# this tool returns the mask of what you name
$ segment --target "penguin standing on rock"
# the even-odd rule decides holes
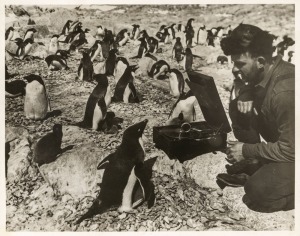
[[[54,124],[52,132],[47,134],[38,141],[35,146],[34,150],[34,154],[33,161],[39,165],[51,163],[57,159],[57,155],[61,153],[62,151],[61,146],[63,134],[62,129],[62,125],[58,124]]]
[[[58,55],[50,55],[46,57],[45,60],[47,64],[49,69],[52,70],[62,70],[60,69],[68,70],[69,68],[67,64],[67,62],[62,56]]]
[[[96,169],[105,169],[101,185],[101,189],[99,194],[87,212],[76,221],[76,225],[80,223],[84,220],[98,214],[101,214],[109,210],[118,209],[119,212],[131,212],[145,201],[147,201],[148,208],[151,208],[155,203],[154,185],[151,180],[151,174],[147,173],[146,163],[144,163],[145,155],[142,138],[144,130],[147,124],[148,120],[144,120],[129,127],[124,131],[122,142],[115,152],[110,154],[101,161]]]
[[[183,51],[183,47],[181,42],[181,38],[179,37],[177,37],[172,52],[173,58],[177,60],[176,61],[179,63],[183,58],[183,54],[182,56]]]
[[[111,102],[111,91],[110,86],[108,82],[107,76],[103,74],[98,74],[94,76],[94,78],[98,84],[96,86],[89,97],[87,102],[83,121],[80,122],[75,125],[77,125],[84,128],[91,128],[94,130],[98,130],[100,129],[102,124],[100,123],[105,119],[107,112],[107,110]]]
[[[164,79],[166,74],[166,73],[170,71],[170,67],[168,63],[167,62],[163,60],[160,60],[158,61],[152,65],[152,67],[148,75],[154,79]]]
[[[137,68],[136,66],[127,66],[124,72],[118,81],[115,90],[113,98],[112,96],[112,101],[115,102],[134,103],[139,103],[139,99],[137,95],[136,89],[133,82],[134,80],[134,73]]]
[[[175,69],[171,69],[170,72],[169,80],[170,90],[170,94],[174,97],[175,97],[179,98],[181,94],[185,93],[184,92],[185,82],[183,76],[183,75],[179,70]]]
[[[78,76],[79,80],[84,81],[91,82],[93,78],[93,64],[90,57],[87,52],[84,52],[83,50],[82,54],[83,56],[80,62],[78,69]]]
[[[43,80],[40,76],[32,74],[28,75],[23,78],[29,82],[26,86],[25,98],[24,105],[24,112],[27,119],[37,120],[41,120],[45,118],[47,114],[48,109],[51,110],[50,103],[50,101],[47,94],[45,85]]]

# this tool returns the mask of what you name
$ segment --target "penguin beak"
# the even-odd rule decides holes
[[[145,120],[139,123],[138,122],[139,129],[138,130],[141,136],[142,136],[145,128],[148,122],[148,121],[146,118]]]

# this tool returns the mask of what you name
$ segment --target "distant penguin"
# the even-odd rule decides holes
[[[163,38],[166,26],[167,25],[161,25],[159,30],[156,34],[155,36],[159,39],[160,42],[164,42],[164,38]]]
[[[61,36],[62,35],[68,36],[67,35],[69,34],[72,21],[70,20],[68,20],[65,24],[62,30]]]
[[[46,89],[44,82],[40,76],[32,74],[26,76],[23,78],[29,82],[26,86],[24,109],[25,117],[28,119],[37,120],[41,120],[45,118],[47,114],[48,109],[48,107],[51,111],[50,104],[47,94]]]
[[[193,44],[194,33],[193,24],[194,18],[190,18],[187,23],[185,32],[186,36],[186,44],[188,48],[189,46],[189,48],[193,46],[192,44]]]
[[[177,31],[180,32],[182,31],[182,24],[180,22],[177,27]]]
[[[139,98],[138,98],[136,89],[133,82],[134,82],[134,71],[138,68],[134,66],[127,66],[124,72],[118,81],[115,88],[114,96],[112,97],[112,101],[115,102],[133,103],[137,103],[139,102]]]
[[[224,64],[225,62],[228,63],[228,58],[226,56],[222,55],[221,55],[217,57],[217,62],[221,64]]]
[[[100,25],[98,26],[97,27],[97,31],[96,35],[100,36],[104,36],[105,32],[102,26]]]
[[[113,34],[111,30],[109,30],[105,29],[104,32],[105,30],[105,35],[103,40],[104,42],[108,42],[109,44],[110,45],[111,45],[115,42]]]
[[[174,123],[174,119],[177,119],[182,112],[183,116],[183,121],[186,122],[191,122],[195,121],[196,117],[196,115],[194,105],[196,98],[193,94],[191,90],[185,94],[183,93],[178,99],[173,106],[169,115],[168,122],[167,120],[166,125],[168,125],[172,124],[173,121]]]
[[[58,39],[59,36],[57,35],[53,35],[50,41],[49,48],[48,50],[49,54],[56,54],[57,51],[59,46]]]
[[[207,43],[207,34],[206,27],[204,24],[204,26],[199,28],[197,35],[197,44],[202,45],[206,45]]]
[[[171,36],[171,39],[175,39],[175,31],[174,27],[176,24],[175,23],[170,26],[168,28],[169,35]]]
[[[26,83],[22,80],[16,80],[9,82],[5,81],[5,97],[12,98],[20,96],[24,96],[25,95],[25,91]]]
[[[146,175],[147,171],[145,169],[144,158],[145,160],[145,153],[143,145],[142,136],[148,121],[146,120],[135,124],[127,128],[124,132],[121,144],[117,148],[115,152],[110,154],[101,161],[96,169],[105,169],[102,180],[100,193],[95,200],[87,212],[76,221],[76,225],[80,223],[84,220],[98,214],[101,214],[107,211],[118,209],[119,212],[125,212],[129,213],[131,212],[145,201],[148,203],[148,208],[150,208],[154,205],[155,201],[154,186],[151,180],[151,175]],[[138,196],[138,192],[142,193],[142,196]]]
[[[99,54],[100,56],[100,54],[102,50],[101,44],[99,40],[96,40],[94,44],[89,50],[89,55],[91,58],[92,63],[96,58]]]
[[[35,32],[36,34],[37,30],[33,28],[29,29],[28,29],[25,34],[23,39],[24,43],[26,39],[33,39],[34,38],[34,34]]]
[[[90,57],[87,52],[82,52],[83,57],[82,58],[79,65],[78,70],[78,77],[80,81],[84,81],[91,82],[93,78],[93,64]]]
[[[29,18],[27,25],[35,25],[36,24],[34,20],[31,20],[31,18]]]
[[[177,60],[176,61],[179,63],[183,58],[183,54],[182,56],[183,51],[183,47],[181,42],[181,38],[179,37],[177,37],[172,52],[173,58]]]
[[[183,75],[179,70],[175,69],[171,69],[170,72],[169,80],[170,90],[170,94],[174,97],[179,98],[181,94],[185,93],[184,92],[185,82],[183,76]]]
[[[97,83],[96,87],[93,90],[91,94],[88,99],[85,110],[84,118],[83,121],[79,122],[77,125],[84,128],[91,128],[94,130],[99,130],[101,127],[101,121],[103,121],[104,120],[106,116],[107,110],[111,102],[111,91],[110,86],[108,82],[107,76],[103,74],[98,74],[94,76],[94,78]]]
[[[182,65],[185,71],[191,71],[192,69],[193,60],[193,56],[192,52],[190,48],[186,48],[184,57],[182,61]]]
[[[45,60],[49,69],[52,70],[62,70],[60,69],[68,70],[69,68],[67,64],[67,62],[62,56],[58,55],[50,55],[46,57]]]
[[[115,54],[119,51],[116,49],[112,49],[109,51],[109,55],[106,61],[106,75],[109,76],[113,76],[114,74],[115,67],[116,63],[117,55]]]
[[[214,46],[214,41],[215,37],[213,31],[211,30],[207,30],[207,45],[209,46],[213,46],[214,48],[215,44]]]
[[[38,165],[47,164],[53,162],[57,159],[57,155],[61,153],[62,151],[61,146],[63,134],[62,129],[62,125],[60,124],[54,124],[52,132],[47,134],[40,139],[36,144],[34,150],[33,158],[34,162],[38,164]]]
[[[147,32],[146,30],[142,30],[141,32],[142,38],[145,38],[148,45],[148,52],[151,53],[156,53],[158,48],[159,43],[157,39],[153,37],[150,37]]]
[[[111,47],[110,46],[110,42],[108,37],[107,39],[105,38],[104,40],[100,42],[101,46],[100,60],[105,59],[107,59],[109,55],[109,52]]]
[[[153,65],[148,75],[154,79],[164,79],[166,74],[166,73],[170,71],[170,67],[168,63],[167,62],[163,60],[160,60],[153,64]]]
[[[168,28],[165,28],[163,34],[162,39],[164,43],[164,44],[168,44],[171,43],[172,36],[171,35],[169,32]]]
[[[132,32],[131,37],[133,40],[137,40],[140,34],[140,25],[136,24],[131,25],[133,26],[133,28]]]
[[[5,40],[9,40],[8,41],[12,40],[12,39],[14,35],[14,28],[12,27],[10,27],[6,30],[5,35]]]
[[[148,50],[147,44],[145,39],[144,38],[140,38],[137,40],[141,41],[141,42],[140,46],[139,44],[138,55],[130,58],[130,59],[141,58],[143,57]]]

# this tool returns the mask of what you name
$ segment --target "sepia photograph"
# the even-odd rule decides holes
[[[3,11],[5,18],[5,68],[5,109],[3,116],[5,120],[5,161],[3,169],[5,220],[5,232],[107,232],[244,231],[284,231],[295,232],[295,57],[295,16],[296,4],[227,4],[200,3],[138,4],[78,4],[68,5],[62,1],[61,5],[29,4],[24,5],[5,3]]]

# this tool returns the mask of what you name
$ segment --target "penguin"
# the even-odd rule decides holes
[[[164,38],[163,38],[166,26],[167,25],[161,25],[159,30],[156,34],[155,36],[159,39],[160,42],[164,42]]]
[[[101,25],[97,26],[96,38],[97,36],[98,38],[96,39],[100,40],[98,39],[103,39],[103,38],[105,34],[105,32],[102,26]]]
[[[142,58],[148,50],[147,44],[145,39],[143,38],[142,38],[137,39],[141,42],[140,46],[139,44],[138,55],[130,58],[131,59]]]
[[[150,37],[147,32],[146,30],[142,30],[141,32],[142,38],[145,38],[148,45],[148,52],[152,53],[156,53],[158,48],[159,43],[158,40],[153,37]]]
[[[77,50],[75,51],[78,51],[78,49],[82,48],[84,44],[88,44],[87,40],[85,39],[87,38],[82,38],[78,39],[72,42],[69,48],[69,52]]]
[[[16,52],[16,56],[20,59],[22,60],[28,55],[31,50],[33,42],[33,39],[29,38],[28,38],[24,41],[19,43],[18,46],[19,46]]]
[[[96,40],[94,44],[89,50],[89,55],[91,58],[92,63],[100,53],[102,51],[101,44],[99,40]]]
[[[74,21],[71,23],[69,33],[72,32],[76,31],[77,28],[77,31],[79,27],[80,28],[82,23],[77,20],[75,21]]]
[[[228,25],[228,26],[225,31],[225,35],[228,36],[230,36],[232,31],[231,25]]]
[[[25,95],[25,91],[26,83],[22,80],[16,80],[9,82],[5,81],[5,97],[12,98],[18,97],[19,96],[23,96]]]
[[[112,31],[110,30],[105,29],[104,32],[105,30],[105,35],[103,41],[110,43],[108,44],[111,45],[115,42]]]
[[[46,57],[45,60],[49,69],[52,70],[62,70],[60,69],[68,70],[69,68],[67,64],[67,62],[62,56],[58,55],[50,55]]]
[[[120,78],[121,78],[125,71],[128,66],[129,68],[129,63],[126,58],[122,57],[117,57],[116,59],[116,63],[114,73],[115,83],[117,84]]]
[[[106,75],[109,76],[113,76],[114,74],[115,67],[116,63],[117,55],[115,54],[119,51],[116,49],[112,49],[109,51],[109,55],[106,61]]]
[[[27,25],[35,25],[36,24],[34,20],[31,20],[31,18],[29,18]]]
[[[124,131],[121,144],[117,148],[115,152],[107,156],[98,164],[97,169],[104,169],[100,192],[93,203],[89,210],[76,221],[76,225],[80,223],[84,220],[98,214],[101,214],[107,211],[116,209],[120,212],[131,212],[145,201],[146,201],[149,209],[155,204],[154,186],[151,180],[151,174],[147,173],[146,163],[144,163],[145,155],[142,138],[148,120],[144,120],[129,127]],[[141,192],[141,196],[137,194]]]
[[[118,117],[116,117],[114,112],[107,112],[105,119],[102,126],[102,130],[103,130],[105,134],[116,134],[121,127],[120,125],[123,121],[123,119]]]
[[[33,39],[34,33],[35,33],[38,31],[34,28],[30,28],[32,29],[28,29],[25,34],[23,40],[24,41],[27,39]]]
[[[100,129],[105,118],[107,113],[107,110],[111,102],[111,91],[110,86],[108,82],[107,76],[103,74],[96,74],[94,77],[97,83],[96,87],[93,90],[89,97],[86,105],[84,117],[83,121],[80,122],[75,125],[77,125],[83,128],[92,128],[92,130],[96,130],[96,131]]]
[[[124,72],[118,81],[115,88],[114,97],[113,95],[112,100],[113,102],[117,102],[132,103],[140,103],[139,99],[137,95],[136,89],[133,83],[134,79],[134,73],[137,68],[136,66],[127,66]]]
[[[177,27],[177,31],[180,32],[182,31],[182,24],[180,22]]]
[[[76,31],[73,31],[69,33],[63,41],[59,40],[59,42],[64,43],[71,43],[76,40],[81,36],[82,37],[84,36],[85,38],[85,33],[89,32],[89,29],[85,29],[85,31],[83,31],[81,27],[78,27]]]
[[[116,35],[115,42],[119,44],[119,42],[123,40],[125,37],[126,34],[127,36],[127,29],[123,29]]]
[[[27,119],[38,120],[42,120],[46,117],[48,109],[51,110],[50,103],[50,101],[47,94],[45,85],[43,80],[40,76],[32,74],[26,76],[23,78],[29,82],[26,86],[25,91],[24,112]]]
[[[168,30],[168,28],[164,28],[164,30],[163,35],[161,40],[165,43],[163,44],[167,44],[171,43],[171,38],[172,38]]]
[[[9,40],[8,41],[12,40],[14,33],[14,28],[12,27],[10,27],[6,30],[5,35],[5,40]]]
[[[176,61],[179,63],[183,58],[183,54],[182,56],[183,51],[183,47],[181,42],[181,38],[179,37],[177,37],[172,52],[173,58],[177,60]]]
[[[152,67],[148,75],[154,79],[164,79],[166,74],[166,73],[170,71],[170,67],[168,63],[167,62],[163,60],[160,60],[158,61],[152,65]]]
[[[60,124],[54,124],[53,127],[52,132],[47,134],[40,139],[36,144],[34,148],[33,161],[39,165],[39,166],[53,162],[57,159],[57,155],[61,153],[62,151],[61,147],[63,134],[62,129],[62,125]]]
[[[194,35],[193,22],[195,20],[194,18],[190,18],[187,23],[185,31],[186,37],[186,43],[187,47],[192,47]]]
[[[185,82],[183,76],[183,75],[179,70],[175,69],[171,69],[170,72],[169,80],[170,90],[170,94],[174,97],[179,98],[181,94],[185,93],[184,92]]]
[[[217,27],[217,37],[221,40],[223,38],[224,32],[224,28],[222,27]]]
[[[137,40],[140,34],[140,25],[135,24],[131,25],[133,26],[132,34],[131,35],[131,39],[136,40]]]
[[[195,121],[196,117],[196,114],[194,104],[196,100],[196,98],[193,94],[191,90],[190,90],[186,93],[182,93],[179,97],[178,99],[173,106],[171,110],[169,115],[168,120],[166,123],[166,125],[168,125],[172,124],[173,121],[174,123],[174,119],[178,119],[178,118],[181,112],[182,114],[184,123],[185,122],[190,122],[188,123]]]
[[[62,30],[61,36],[62,35],[68,36],[67,35],[69,34],[70,30],[71,24],[73,21],[72,20],[68,20],[65,24]]]
[[[87,52],[82,51],[82,56],[78,69],[78,76],[79,80],[84,81],[91,82],[93,78],[93,64],[90,57]]]
[[[193,59],[193,55],[191,50],[190,48],[186,48],[184,58],[183,56],[182,64],[185,71],[187,71],[187,72],[192,70]]]
[[[109,38],[104,38],[104,40],[100,42],[101,46],[100,60],[107,59],[109,55],[109,53],[111,46],[110,48],[110,43]]]
[[[228,63],[228,58],[226,56],[222,55],[221,55],[217,57],[217,62],[221,64],[224,64],[224,62]]]
[[[57,50],[57,51],[55,55],[58,55],[65,59],[65,60],[68,59],[69,55],[70,57],[70,52],[66,50],[62,50],[61,49]]]
[[[118,40],[118,45],[121,46],[123,46],[129,41],[130,37],[128,32],[124,32],[124,35],[123,40],[122,38],[119,42]]]
[[[215,38],[214,34],[212,30],[207,30],[207,45],[210,46],[214,46],[212,47],[216,46],[214,44],[214,38]]]
[[[49,48],[48,50],[49,54],[56,54],[56,53],[58,49],[59,45],[58,41],[59,35],[53,35],[50,41]]]
[[[199,28],[197,35],[197,44],[202,45],[206,45],[207,43],[207,34],[208,34],[206,30],[206,26],[204,24],[203,26]]]
[[[171,39],[175,39],[175,31],[174,26],[177,24],[173,23],[172,25],[168,27],[168,32],[171,37]]]

